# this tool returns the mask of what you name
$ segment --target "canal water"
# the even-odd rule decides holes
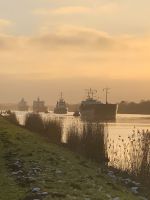
[[[116,122],[104,123],[103,123],[105,127],[107,138],[107,144],[108,156],[110,160],[110,165],[112,165],[119,168],[125,169],[129,168],[129,164],[125,159],[124,148],[125,144],[129,143],[129,138],[132,138],[133,133],[137,133],[139,131],[141,134],[143,130],[145,131],[150,130],[150,115],[144,115],[124,114],[118,114],[117,117]],[[51,112],[47,114],[41,112],[41,116],[45,119],[52,119],[61,120],[63,125],[63,141],[65,142],[68,130],[71,126],[75,126],[79,129],[81,128],[83,123],[86,123],[79,118],[81,117],[74,117],[72,112],[71,114],[71,112],[65,115],[59,115],[55,114]],[[16,111],[16,115],[21,125],[22,124],[23,125],[25,121],[25,117],[27,113],[28,112],[24,112]],[[111,148],[109,148],[110,144],[111,144]],[[116,162],[113,161],[116,160]]]
[[[109,137],[110,138],[114,139],[114,140],[120,136],[123,138],[126,138],[132,134],[133,132],[134,131],[150,130],[150,115],[143,115],[125,114],[118,114],[115,122],[105,123],[104,123],[107,128]],[[70,112],[67,114],[63,115],[55,114],[52,112],[51,112],[47,114],[43,113],[41,113],[42,117],[46,119],[57,119],[62,121],[63,127],[63,129],[64,137],[67,133],[68,128],[73,125],[79,126],[83,123],[85,122],[81,121],[80,117],[74,117],[72,112]],[[16,115],[19,120],[20,124],[24,124],[26,114],[28,113],[26,112],[24,112],[16,111]]]

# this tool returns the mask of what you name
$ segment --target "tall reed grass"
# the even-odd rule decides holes
[[[107,150],[107,139],[105,133],[104,125],[100,124],[85,123],[79,130],[76,126],[69,127],[71,128],[68,131],[67,140],[67,144],[68,148],[82,155],[91,160],[101,163],[105,163],[108,161]]]
[[[49,138],[50,141],[54,143],[59,144],[62,142],[62,135],[63,133],[62,128],[62,124],[60,120],[56,120],[52,119],[54,120],[48,120],[44,121],[44,132],[45,136]]]
[[[5,118],[6,119],[10,122],[16,125],[19,125],[19,122],[17,118],[15,113],[10,111],[9,114],[6,115]]]
[[[150,185],[150,133],[147,129],[147,131],[133,131],[133,135],[129,136],[127,140],[121,138],[123,137],[119,136],[118,141],[118,143],[113,141],[109,141],[109,147],[108,147],[110,158],[110,165],[123,171],[138,179],[142,182]]]
[[[44,131],[44,123],[42,117],[41,118],[40,114],[34,113],[29,113],[26,115],[25,122],[25,128],[26,128],[34,132],[43,133]]]
[[[41,116],[40,114],[34,113],[30,113],[26,115],[25,124],[25,128],[26,128],[32,131],[42,134],[42,135],[47,137],[50,141],[50,142],[59,144],[60,142],[61,144],[62,136],[62,126],[60,121],[52,120],[44,120]]]
[[[79,129],[76,125],[72,125],[67,132],[66,141],[67,146],[70,150],[80,153],[81,151],[81,133]]]

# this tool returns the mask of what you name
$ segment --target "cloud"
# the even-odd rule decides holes
[[[139,52],[142,50],[147,51],[150,47],[150,36],[137,37],[130,35],[112,36],[105,32],[89,28],[77,26],[64,25],[59,27],[52,31],[50,31],[49,27],[45,28],[47,30],[38,35],[22,37],[3,34],[0,35],[0,50],[9,50],[13,49],[15,50],[20,49],[25,50],[23,49],[41,50],[45,52],[62,50],[66,51],[93,52],[98,52],[102,51],[107,53],[116,51],[135,51]]]
[[[63,15],[78,14],[82,14],[89,13],[91,12],[91,8],[87,7],[77,6],[68,6],[64,7],[60,7],[52,9],[45,9],[43,8],[34,10],[33,12],[34,14],[43,15],[51,15],[49,14],[58,15]]]
[[[21,41],[19,38],[11,35],[4,34],[0,34],[0,51],[6,50],[4,51],[9,50],[13,50],[19,47],[20,47]]]
[[[120,5],[115,2],[111,2],[104,4],[95,8],[96,12],[100,14],[113,14],[119,11],[120,9],[121,11],[121,9]]]
[[[62,26],[60,27],[54,31],[48,31],[48,27],[46,32],[40,36],[32,38],[29,41],[31,45],[34,45],[45,48],[51,50],[49,49],[65,48],[69,48],[74,49],[78,48],[81,50],[85,49],[90,50],[94,50],[95,47],[96,51],[98,47],[101,49],[110,48],[113,44],[113,38],[107,34],[107,33],[88,28],[79,27],[71,26]]]
[[[141,51],[141,49],[144,49],[144,53],[149,48],[150,43],[149,36],[138,37],[130,35],[121,35],[119,36],[111,35],[106,32],[100,31],[95,29],[78,26],[74,26],[66,25],[58,27],[54,30],[51,30],[51,26],[45,25],[47,26],[40,28],[42,29],[41,34],[34,37],[29,38],[28,42],[31,46],[47,51],[67,50],[72,51],[72,50],[76,51],[85,52],[90,51],[94,52],[98,52],[103,51],[108,53],[112,51],[112,53],[115,51],[120,51],[124,52],[129,50],[136,51]]]
[[[3,27],[1,26],[6,27],[7,27],[13,24],[12,23],[10,20],[2,19],[0,19],[0,26]]]
[[[39,74],[37,78],[49,79],[75,77],[101,77],[116,78],[120,77],[125,78],[133,78],[137,79],[142,77],[147,78],[149,77],[149,70],[150,60],[149,56],[150,48],[150,36],[137,37],[131,36],[112,36],[107,33],[96,30],[82,27],[68,26],[63,26],[51,31],[39,35],[24,37],[0,35],[0,67],[0,73],[28,73],[30,74],[35,73]],[[32,75],[29,79],[33,79]]]
[[[38,8],[34,10],[33,9],[33,14],[44,16],[53,15],[66,15],[83,14],[93,14],[91,15],[100,14],[111,14],[116,12],[121,9],[120,8],[120,7],[117,3],[111,2],[112,3],[108,3],[97,5],[93,3],[93,5],[91,6],[67,6],[51,8]]]
[[[12,21],[5,19],[0,19],[0,30],[1,32],[8,28],[10,28],[12,25],[13,24]]]

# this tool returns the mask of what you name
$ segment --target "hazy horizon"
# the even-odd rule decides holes
[[[107,86],[111,88],[110,97],[110,102],[119,102],[123,100],[130,101],[139,101],[143,99],[150,99],[150,94],[149,90],[150,80],[150,24],[149,19],[150,15],[149,10],[150,2],[147,0],[140,1],[136,0],[131,1],[127,0],[117,0],[113,1],[109,0],[76,0],[75,2],[56,0],[24,0],[4,1],[0,0],[0,97],[0,103],[9,102],[17,102],[23,97],[30,103],[39,96],[49,104],[55,104],[61,91],[62,91],[67,102],[72,103],[79,103],[85,96],[84,89],[91,88],[98,90],[101,100],[104,100],[104,94],[101,90]]]
[[[109,102],[118,103],[123,100],[128,101],[133,101],[138,102],[143,99],[148,100],[149,85],[147,81],[146,88],[145,85],[146,81],[142,82],[132,80],[126,82],[126,80],[109,80],[110,85],[107,85],[107,81],[104,79],[95,79],[87,78],[89,79],[78,78],[74,80],[66,79],[60,81],[56,79],[50,80],[40,80],[42,81],[36,80],[28,81],[20,80],[18,86],[18,80],[14,80],[13,78],[9,79],[9,83],[7,82],[7,87],[11,86],[12,90],[4,89],[5,84],[0,85],[1,94],[1,98],[0,103],[18,103],[23,96],[27,102],[31,104],[33,100],[37,99],[38,96],[40,99],[45,101],[49,105],[54,105],[60,96],[60,92],[62,91],[64,97],[67,102],[73,104],[78,103],[86,97],[85,89],[92,88],[96,89],[98,93],[97,92],[97,97],[104,102],[105,100],[105,93],[103,92],[103,88],[111,85],[110,89],[111,88],[109,96]],[[139,92],[139,87],[145,88]],[[68,83],[72,90],[68,89]],[[6,77],[4,81],[8,80],[6,79]],[[32,84],[32,87],[29,85]],[[1,80],[2,82],[2,77]]]

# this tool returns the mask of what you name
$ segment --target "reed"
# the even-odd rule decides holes
[[[44,129],[44,123],[42,118],[39,114],[35,113],[29,113],[26,115],[25,122],[25,126],[24,124],[25,128],[26,128],[34,132],[43,133]]]
[[[69,129],[67,133],[66,143],[68,148],[73,151],[80,153],[81,149],[81,138],[80,134],[81,134],[77,126],[73,125],[69,128]]]
[[[51,120],[53,119],[44,121],[44,135],[53,143],[60,144],[62,141],[62,136],[63,132],[62,129],[62,125],[61,121],[57,120]]]
[[[25,124],[25,128],[26,128],[32,131],[42,134],[42,135],[47,137],[50,141],[50,142],[55,143],[61,143],[62,135],[62,126],[60,121],[52,120],[44,120],[41,116],[40,114],[34,113],[30,113],[26,115]]]
[[[150,184],[150,133],[147,129],[147,131],[133,131],[132,135],[127,138],[129,139],[125,140],[121,138],[123,137],[119,136],[118,141],[118,142],[114,143],[114,141],[109,141],[109,148],[108,146],[110,158],[110,165],[123,171],[127,173],[137,179],[146,184]]]
[[[107,141],[105,133],[104,125],[100,124],[96,123],[98,124],[88,124],[84,125],[83,130],[83,134],[81,136],[81,142],[83,147],[82,148],[84,155],[88,158],[92,160],[94,160],[98,162],[102,162],[102,163],[106,161],[107,159],[107,149],[106,145]]]
[[[6,115],[5,118],[12,123],[16,125],[19,125],[19,122],[17,118],[15,113],[10,111],[9,114]]]
[[[83,124],[83,125],[80,130],[74,126],[70,127],[67,137],[67,146],[72,150],[80,154],[93,161],[104,163],[108,162],[107,157],[107,144],[106,146],[107,141],[105,133],[104,125],[98,124],[86,123],[88,124]]]

